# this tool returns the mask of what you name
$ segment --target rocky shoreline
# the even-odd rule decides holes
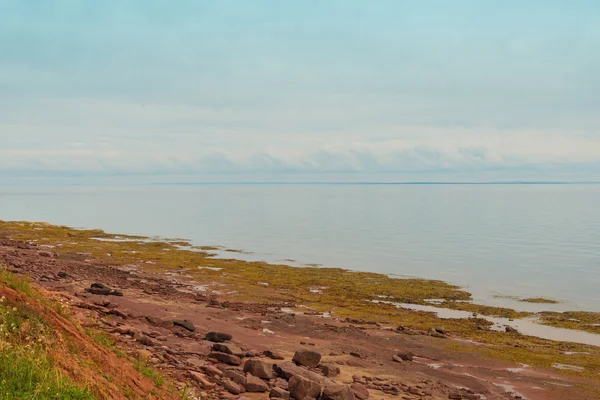
[[[104,247],[95,255],[75,230],[64,228],[59,239],[54,228],[46,225],[32,225],[23,230],[13,224],[0,226],[0,261],[10,273],[27,276],[47,291],[48,295],[63,300],[83,327],[108,334],[118,350],[138,359],[143,359],[192,398],[210,399],[277,398],[338,400],[395,399],[596,399],[600,389],[599,369],[594,362],[600,354],[597,347],[563,343],[557,344],[521,335],[517,332],[490,332],[482,325],[481,340],[474,340],[450,322],[408,310],[398,315],[391,309],[384,308],[370,318],[345,314],[339,305],[326,307],[328,312],[300,303],[272,294],[273,282],[252,282],[259,290],[249,293],[230,271],[222,280],[215,280],[222,270],[202,270],[202,275],[193,274],[168,245],[160,244],[161,253],[167,254],[170,263],[174,257],[179,266],[161,265],[161,259],[151,260],[142,257],[143,248],[113,248],[109,254]],[[507,357],[497,357],[497,352],[511,353],[516,348],[519,354],[539,353],[547,355],[550,368]],[[58,245],[69,240],[79,248]],[[221,268],[220,264],[203,266],[209,268]],[[405,323],[394,323],[406,315]],[[504,339],[513,345],[510,350]]]

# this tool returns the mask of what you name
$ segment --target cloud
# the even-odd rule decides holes
[[[415,179],[435,173],[462,176],[483,171],[493,180],[495,171],[536,172],[549,179],[564,173],[581,180],[596,175],[591,167],[600,161],[600,54],[600,29],[596,21],[598,6],[591,2],[576,5],[506,2],[501,6],[467,1],[437,2],[435,7],[419,2],[368,3],[350,0],[315,3],[180,2],[176,8],[164,2],[106,1],[95,4],[64,1],[52,6],[22,2],[0,3],[0,170],[11,175],[110,174],[254,174],[259,177],[287,174],[413,174]]]

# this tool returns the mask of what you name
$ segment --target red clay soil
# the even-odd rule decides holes
[[[29,275],[33,281],[48,291],[69,301],[76,317],[82,324],[104,330],[114,338],[118,346],[131,355],[146,354],[159,372],[173,381],[177,387],[189,386],[196,395],[205,399],[234,399],[240,396],[227,393],[219,376],[212,376],[212,365],[223,371],[242,367],[226,365],[210,357],[212,343],[204,339],[206,332],[216,331],[232,334],[233,343],[243,349],[246,357],[269,360],[261,354],[266,350],[279,353],[288,361],[297,350],[315,350],[324,356],[322,362],[339,366],[342,373],[332,379],[339,383],[363,382],[373,399],[504,399],[557,400],[595,399],[578,388],[577,378],[485,357],[461,347],[464,342],[460,338],[445,337],[439,338],[400,332],[380,326],[366,326],[314,315],[292,314],[278,306],[253,303],[230,303],[214,297],[200,295],[188,289],[204,283],[187,281],[184,276],[159,275],[138,269],[107,265],[100,262],[64,258],[44,251],[33,244],[0,239],[0,259],[12,273]],[[119,371],[120,380],[132,383],[137,394],[147,393],[149,383],[113,354],[91,342],[59,315],[55,314],[51,318],[57,328],[68,331],[91,358],[112,371]],[[78,377],[94,385],[101,398],[114,399],[123,398],[114,384],[104,381],[94,384],[95,377]],[[92,294],[87,291],[92,283],[101,283],[120,292],[124,296]],[[64,369],[77,378],[78,365],[67,357],[61,362]],[[393,354],[414,352],[413,361],[392,361]],[[194,332],[174,324],[172,320],[188,320],[195,328]],[[268,398],[268,393],[242,395],[253,398]],[[156,393],[158,398],[171,398],[165,393]],[[199,374],[209,382],[192,378]]]

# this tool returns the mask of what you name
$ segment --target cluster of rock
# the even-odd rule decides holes
[[[234,344],[225,342],[232,339],[230,335],[211,332],[206,335],[206,339],[215,342],[212,347],[212,351],[207,358],[217,365],[203,367],[203,373],[193,371],[189,372],[191,378],[204,390],[211,390],[220,386],[224,389],[219,395],[219,399],[232,399],[244,394],[256,392],[264,393],[268,392],[270,398],[287,400],[291,399],[302,400],[367,400],[370,394],[364,385],[356,382],[351,385],[339,384],[329,378],[336,377],[340,373],[340,369],[337,365],[321,364],[321,356],[318,352],[305,350],[296,352],[292,361],[282,361],[284,357],[272,351],[265,351],[262,355],[269,358],[268,360],[253,357],[241,362],[249,354]]]

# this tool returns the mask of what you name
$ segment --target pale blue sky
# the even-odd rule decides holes
[[[247,1],[48,1],[2,0],[0,4],[0,171],[4,177],[30,175],[198,174],[260,180],[289,175],[378,177],[383,175],[404,180],[518,180],[600,180],[600,1],[459,1]]]

